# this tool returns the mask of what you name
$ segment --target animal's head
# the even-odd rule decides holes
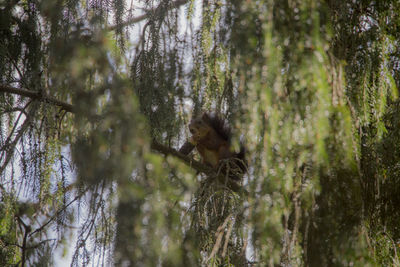
[[[204,137],[208,134],[211,129],[211,128],[207,123],[207,122],[209,118],[207,113],[204,113],[202,116],[198,117],[192,119],[189,125],[189,129],[193,137],[197,140],[198,140]]]

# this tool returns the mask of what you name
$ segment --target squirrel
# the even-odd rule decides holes
[[[229,177],[233,179],[238,180],[246,172],[247,168],[245,161],[245,149],[243,144],[241,144],[240,152],[236,153],[231,150],[231,129],[224,119],[221,118],[215,114],[203,113],[202,116],[192,119],[189,125],[189,129],[192,135],[189,142],[197,149],[204,163],[214,168],[219,168],[221,165],[221,160],[229,160]],[[227,172],[228,166],[225,165],[222,169],[223,174]]]

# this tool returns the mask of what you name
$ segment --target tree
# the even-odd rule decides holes
[[[217,1],[211,0],[133,1],[130,7],[127,1],[84,1],[14,0],[0,3],[0,115],[1,122],[0,149],[0,266],[54,266],[53,253],[58,246],[73,251],[71,266],[102,265],[131,266],[328,266],[377,266],[399,265],[397,250],[400,234],[397,224],[399,217],[399,118],[400,4],[396,1]],[[191,116],[202,110],[212,110],[224,116],[234,130],[233,148],[238,147],[241,135],[246,146],[249,169],[239,186],[199,161],[196,153],[185,155],[178,151],[190,135],[187,126]],[[77,238],[73,249],[70,243],[75,232]]]

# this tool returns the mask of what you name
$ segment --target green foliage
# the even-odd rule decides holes
[[[233,26],[235,35],[240,37],[237,53],[243,55],[236,63],[243,69],[243,85],[248,95],[243,101],[248,116],[244,121],[250,122],[250,145],[254,150],[255,173],[254,188],[265,188],[263,192],[269,194],[268,201],[262,200],[255,212],[256,227],[262,227],[253,234],[255,240],[263,233],[256,246],[264,247],[265,259],[274,260],[284,264],[299,265],[298,257],[303,253],[305,263],[314,266],[348,265],[357,259],[361,267],[375,262],[367,255],[364,237],[357,234],[362,228],[362,218],[365,218],[364,207],[372,197],[365,197],[366,174],[362,169],[365,163],[375,173],[373,161],[364,162],[363,155],[371,159],[361,147],[363,137],[359,136],[362,125],[375,128],[374,138],[378,139],[388,133],[381,117],[388,105],[387,100],[396,98],[397,90],[390,90],[394,83],[390,75],[381,78],[376,74],[370,84],[370,73],[381,73],[382,68],[386,68],[386,62],[378,59],[386,57],[385,39],[375,39],[374,26],[359,35],[371,34],[370,38],[366,38],[347,46],[343,44],[349,40],[359,38],[358,33],[353,31],[354,27],[361,27],[360,21],[355,18],[350,3],[315,3],[306,1],[278,2],[267,1],[247,4],[238,3],[242,12]],[[363,62],[347,59],[343,75],[342,63],[333,58],[343,59],[337,50],[358,48],[360,52],[359,58],[367,61],[373,59],[374,63],[364,66]],[[246,17],[269,18],[253,26],[261,32],[260,42],[250,42],[255,35],[250,25],[245,29],[240,25],[247,25]],[[273,218],[273,212],[284,218],[283,229],[267,229],[268,219]],[[348,101],[363,95],[359,102],[363,108]],[[340,20],[337,16],[350,16],[354,23],[349,25],[349,19]],[[280,233],[272,243],[268,239],[276,232]],[[375,11],[374,2],[366,3],[371,9]],[[263,50],[262,58],[252,51]],[[245,65],[246,61],[253,62],[251,70]],[[303,210],[302,215],[297,211],[298,205]],[[366,82],[356,83],[356,77]],[[363,127],[361,135],[368,135]],[[335,40],[332,47],[328,45],[331,40]],[[349,57],[354,56],[354,52],[348,52]],[[282,237],[288,240],[281,243]],[[343,84],[345,79],[350,82]],[[384,18],[391,20],[392,16]],[[280,225],[277,219],[275,225]]]
[[[400,183],[399,113],[400,59],[400,4],[396,1],[300,1],[240,1],[199,0],[195,1],[134,1],[130,8],[127,1],[54,1],[46,0],[24,1],[0,1],[0,249],[0,265],[50,266],[54,264],[52,255],[58,246],[69,251],[72,233],[77,235],[71,265],[107,264],[141,266],[384,266],[398,266]],[[151,145],[154,140],[167,147],[178,149],[189,136],[187,127],[190,117],[202,110],[211,110],[223,115],[233,128],[235,147],[241,135],[246,146],[249,169],[242,182],[245,194],[233,192],[215,179],[199,173],[176,157],[162,155]],[[136,17],[134,27],[125,24],[134,10],[143,17]]]
[[[17,236],[15,233],[15,224],[13,219],[13,215],[15,212],[15,206],[13,206],[13,202],[10,196],[6,197],[4,195],[0,208],[0,242],[1,240],[0,247],[0,264],[4,266],[15,264],[20,260],[21,255],[19,250],[17,246],[11,245],[17,243]]]

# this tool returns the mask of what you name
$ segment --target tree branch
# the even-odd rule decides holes
[[[151,148],[165,155],[173,155],[181,160],[187,165],[196,170],[205,174],[210,177],[215,177],[222,184],[224,184],[233,191],[238,192],[246,193],[242,186],[237,183],[231,179],[226,175],[218,173],[212,168],[181,153],[172,148],[163,145],[154,140],[151,144]]]
[[[160,4],[155,10],[148,12],[147,13],[130,19],[124,22],[119,25],[113,25],[107,28],[112,31],[113,31],[117,29],[119,27],[124,27],[129,25],[134,24],[143,20],[147,19],[150,15],[152,13],[159,13],[162,9],[162,4]],[[169,5],[168,10],[170,10],[181,6],[182,5],[186,4],[188,1],[189,0],[178,0]]]
[[[26,258],[27,243],[28,235],[31,231],[31,226],[27,225],[21,218],[17,216],[17,219],[23,227],[24,229],[24,233],[23,242],[21,248],[21,255],[22,253],[21,260],[21,267],[23,267],[25,266]]]
[[[243,191],[243,188],[239,184],[232,180],[227,177],[223,174],[218,173],[212,168],[183,154],[193,149],[193,146],[186,144],[181,148],[180,152],[176,151],[176,150],[169,147],[163,145],[155,141],[151,142],[151,148],[165,155],[172,155],[178,158],[184,162],[184,163],[200,172],[204,173],[210,177],[214,177],[219,180],[222,184],[226,184],[229,188],[236,192]],[[43,95],[39,93],[28,90],[17,88],[2,84],[0,84],[0,92],[10,93],[31,98],[36,100],[58,106],[67,111],[72,113],[76,112],[74,106],[51,97]],[[21,128],[21,132],[28,125],[27,120]],[[7,162],[0,168],[0,174],[4,168],[8,162]],[[182,4],[187,1],[176,1],[175,6],[178,2]],[[38,232],[35,230],[32,234]]]
[[[72,200],[57,211],[55,213],[49,220],[39,227],[32,231],[29,235],[30,236],[31,236],[39,232],[40,232],[55,219],[72,204],[84,195],[89,189],[90,188],[86,188],[83,192],[80,193]],[[70,187],[71,190],[74,187]]]
[[[2,84],[0,84],[0,92],[6,93],[10,93],[22,96],[28,97],[32,99],[47,103],[58,106],[65,110],[69,112],[74,113],[74,109],[73,105],[64,102],[52,97],[44,95],[39,92],[34,92],[34,91],[17,88],[8,85]]]

